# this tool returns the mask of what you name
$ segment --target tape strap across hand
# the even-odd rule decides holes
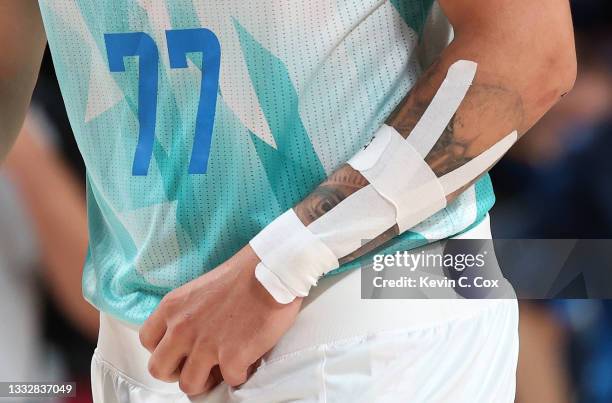
[[[321,276],[338,267],[338,261],[397,224],[401,234],[446,207],[447,197],[473,181],[485,172],[508,151],[518,138],[517,131],[512,132],[490,148],[458,168],[439,178],[424,160],[440,138],[465,97],[476,74],[476,62],[458,61],[450,67],[448,74],[429,106],[406,140],[392,127],[383,125],[369,145],[354,156],[348,163],[368,180],[369,185],[355,192],[306,227],[291,209],[261,231],[250,243],[261,262],[256,269],[256,277],[279,303],[288,303],[298,296],[305,297]]]

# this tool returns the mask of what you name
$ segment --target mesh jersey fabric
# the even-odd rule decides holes
[[[216,267],[240,249],[267,224],[303,198],[369,140],[421,74],[417,45],[433,0],[294,0],[285,2],[230,0],[39,0],[52,55],[71,124],[86,165],[90,244],[82,282],[85,298],[101,310],[130,323],[142,324],[166,293]],[[446,208],[388,244],[386,251],[406,250],[459,233],[482,219],[495,201],[490,181],[487,175]],[[335,271],[356,268],[367,256]]]

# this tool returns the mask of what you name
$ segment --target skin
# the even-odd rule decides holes
[[[18,190],[19,195],[32,219],[42,263],[45,269],[43,273],[45,283],[56,302],[73,324],[92,340],[97,338],[99,319],[99,313],[83,299],[81,289],[82,270],[87,250],[88,241],[85,196],[81,184],[77,182],[55,151],[37,139],[43,136],[36,125],[26,125],[21,132],[3,167],[3,171]],[[61,237],[57,232],[61,227]]]
[[[181,389],[189,394],[199,394],[207,387],[215,386],[215,382],[207,381],[209,372],[218,364],[224,381],[234,387],[245,382],[249,373],[249,367],[273,347],[284,333],[292,326],[301,306],[301,298],[287,305],[278,304],[254,277],[255,266],[260,261],[250,247],[245,249],[208,274],[169,293],[163,300],[159,307],[145,323],[140,331],[141,342],[152,354],[149,364],[149,370],[154,377],[167,381],[179,380]]]
[[[522,135],[565,93],[571,89],[576,75],[576,64],[571,17],[567,0],[498,0],[494,1],[458,0],[441,0],[441,5],[455,29],[455,38],[434,65],[430,67],[388,120],[404,137],[408,136],[442,82],[450,65],[461,59],[478,62],[479,69],[473,85],[451,123],[426,160],[438,176],[452,170],[489,147],[515,129]],[[179,380],[180,387],[188,395],[202,394],[223,379],[231,387],[244,383],[257,360],[273,347],[294,322],[301,305],[300,298],[285,306],[276,303],[254,277],[254,270],[259,260],[250,247],[246,246],[233,257],[216,269],[168,294],[140,330],[141,343],[152,353],[148,368],[154,377],[167,381]],[[367,180],[347,165],[343,165],[294,209],[305,225],[323,215],[351,194],[367,185]],[[358,251],[342,259],[346,262],[394,237],[398,232],[395,226]],[[453,201],[458,192],[447,198]]]
[[[520,310],[519,315],[520,319],[519,336],[521,346],[519,354],[517,373],[517,388],[516,401],[520,403],[570,403],[573,395],[571,388],[570,377],[566,371],[565,356],[566,347],[565,330],[562,325],[549,310],[531,302],[522,301],[519,306]]]
[[[5,158],[22,126],[38,75],[46,42],[46,39],[38,6],[38,2],[34,0],[22,0],[18,1],[0,1],[0,49],[2,53],[0,60],[0,162]]]

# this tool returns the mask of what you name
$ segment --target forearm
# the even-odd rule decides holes
[[[0,1],[0,50],[2,54],[0,61],[0,163],[2,163],[19,132],[23,123],[37,79],[46,41],[37,1],[33,0]]]
[[[279,302],[306,295],[320,276],[368,252],[401,233],[412,228],[442,209],[491,168],[525,132],[572,86],[575,73],[575,61],[571,23],[566,1],[560,0],[543,0],[535,6],[526,0],[501,0],[495,3],[448,0],[441,2],[455,28],[455,39],[432,66],[425,72],[368,146],[336,171],[304,200],[272,223],[249,243],[262,261],[255,274]]]
[[[87,249],[87,224],[84,192],[62,162],[50,147],[43,144],[29,128],[36,125],[26,125],[7,159],[4,168],[9,177],[17,188],[34,224],[43,265],[45,269],[44,275],[49,290],[60,306],[80,329],[89,336],[96,337],[98,317],[95,309],[82,298],[81,283],[82,269]],[[57,232],[61,227],[61,237]]]
[[[435,174],[440,177],[458,168],[493,145],[515,129],[521,136],[571,88],[575,74],[575,63],[572,38],[561,38],[546,45],[539,45],[534,38],[535,34],[546,35],[547,24],[563,23],[554,19],[541,27],[542,32],[526,34],[524,38],[517,34],[513,35],[494,25],[488,31],[466,29],[457,31],[455,39],[434,64],[426,70],[415,86],[387,120],[387,124],[396,129],[404,138],[408,138],[432,100],[445,77],[450,66],[459,60],[471,60],[478,63],[478,72],[464,100],[437,142],[425,160]],[[305,226],[321,217],[351,195],[369,184],[362,174],[345,163],[306,198],[293,209]],[[396,224],[362,248],[340,259],[341,264],[352,260],[400,234]],[[462,189],[447,196],[447,201],[451,202],[476,180],[471,180]]]

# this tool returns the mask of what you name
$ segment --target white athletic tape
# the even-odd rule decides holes
[[[266,289],[276,301],[282,304],[287,304],[293,301],[298,296],[304,297],[308,294],[300,293],[294,290],[290,290],[288,286],[271,270],[262,263],[259,263],[256,267],[255,276],[258,281],[265,286]]]
[[[372,240],[398,223],[400,234],[413,227],[446,206],[446,197],[484,173],[499,159],[504,155],[517,139],[517,133],[513,132],[482,154],[458,169],[438,178],[417,152],[392,127],[383,126],[368,147],[350,160],[349,164],[364,175],[371,184],[356,192],[308,226],[309,230],[331,249],[338,258],[346,256],[363,246],[364,241]],[[367,215],[368,211],[375,211],[375,214]]]
[[[358,163],[367,160],[376,162],[365,169],[357,169],[364,168],[367,164],[350,165],[361,172],[378,193],[395,207],[396,219],[400,232],[404,232],[446,206],[446,198],[443,190],[435,174],[417,151],[394,129],[388,126],[381,129],[384,140],[379,142],[375,139],[372,144],[377,145],[376,150],[365,157],[355,159]],[[378,145],[384,142],[387,146],[381,151]],[[377,158],[372,157],[374,153],[379,154]],[[368,154],[368,148],[362,152]]]
[[[461,60],[456,62],[449,68],[447,76],[425,112],[408,137],[408,141],[420,154],[424,158],[427,156],[456,112],[467,93],[475,77],[477,69],[477,63],[471,61]]]
[[[354,169],[361,172],[372,168],[380,159],[380,158],[387,148],[392,138],[398,134],[395,128],[383,124],[377,132],[371,142],[365,148],[360,151],[347,162]]]
[[[333,251],[338,258],[346,256],[363,246],[364,241],[373,239],[396,224],[396,212],[394,206],[380,196],[372,185],[368,185],[346,198],[335,207],[309,225],[308,229]],[[375,214],[368,213],[375,210]]]
[[[295,295],[307,295],[311,286],[315,285],[322,274],[338,267],[338,259],[330,249],[317,237],[310,232],[303,224],[292,209],[290,209],[271,223],[250,241],[251,246],[265,267],[274,272],[286,287]]]
[[[508,152],[509,149],[515,144],[518,139],[518,134],[515,130],[500,141],[484,152],[462,166],[450,172],[439,179],[446,195],[452,194],[477,178],[484,173]]]

